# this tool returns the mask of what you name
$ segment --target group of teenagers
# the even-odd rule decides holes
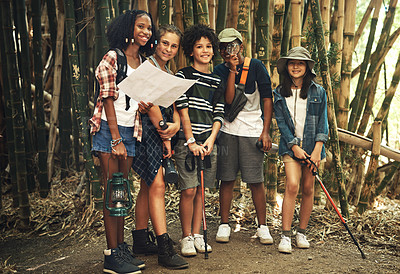
[[[284,162],[286,177],[284,198],[282,208],[282,231],[278,250],[283,253],[291,253],[292,222],[297,194],[300,187],[302,194],[299,225],[296,230],[296,247],[309,248],[305,232],[312,211],[314,190],[314,177],[312,172],[325,158],[324,144],[328,138],[327,106],[325,90],[313,80],[316,75],[313,69],[314,63],[308,51],[302,47],[291,48],[286,57],[281,57],[276,65],[281,78],[281,84],[273,91],[268,73],[263,63],[256,59],[251,59],[249,65],[244,66],[242,36],[234,28],[226,28],[217,35],[209,26],[198,24],[187,28],[183,33],[173,25],[160,26],[156,31],[151,15],[142,10],[130,10],[113,20],[107,28],[107,38],[111,49],[104,56],[95,72],[100,87],[93,116],[90,120],[92,139],[92,152],[99,158],[102,171],[105,193],[109,174],[122,171],[126,179],[132,167],[141,178],[140,188],[135,205],[135,228],[132,232],[133,246],[129,246],[124,240],[124,217],[113,217],[105,207],[103,213],[107,244],[107,248],[104,252],[104,273],[139,273],[146,265],[135,255],[142,254],[158,254],[158,263],[164,267],[176,269],[187,268],[189,263],[181,256],[189,257],[205,251],[205,242],[200,230],[202,221],[202,201],[200,180],[196,158],[207,159],[203,176],[205,187],[215,187],[216,180],[220,181],[219,194],[221,222],[216,235],[216,242],[229,243],[231,230],[229,220],[234,183],[239,170],[243,182],[248,183],[256,211],[258,227],[256,234],[262,244],[272,244],[273,240],[266,223],[266,201],[263,170],[264,152],[268,152],[272,145],[269,133],[273,110],[280,130],[279,154]],[[122,79],[128,76],[144,62],[149,62],[161,70],[171,74],[167,63],[177,55],[180,46],[192,65],[179,69],[175,75],[185,79],[199,80],[167,109],[148,102],[136,102],[116,86],[121,81],[119,55],[126,57],[126,72]],[[162,160],[173,156],[179,176],[178,185],[180,192],[179,212],[182,231],[180,243],[180,255],[174,250],[173,243],[167,232],[165,204],[165,184],[162,167]],[[231,123],[224,118],[225,105],[230,105],[235,97],[235,89],[243,73],[247,74],[244,93],[248,101]],[[210,72],[210,64],[219,51],[224,61]],[[150,217],[156,237],[156,243],[148,227]],[[232,46],[239,47],[239,52],[231,53]],[[207,251],[211,253],[212,247],[207,244]],[[262,146],[257,147],[256,143],[262,141]],[[159,121],[166,122],[167,129]]]

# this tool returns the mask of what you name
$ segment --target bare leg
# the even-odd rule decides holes
[[[290,231],[295,207],[295,202],[297,194],[299,189],[299,185],[301,176],[301,165],[297,162],[289,162],[285,164],[286,182],[285,192],[282,207],[282,231]]]
[[[236,181],[222,181],[220,187],[219,193],[220,211],[221,219],[221,223],[228,223],[229,219],[231,204],[233,197],[233,192],[234,182]]]
[[[149,213],[149,188],[145,182],[141,178],[140,185],[140,189],[137,197],[135,209],[136,223],[136,230],[146,229],[148,227]]]
[[[266,225],[266,198],[265,191],[263,183],[256,183],[254,184],[249,184],[252,194],[252,198],[256,211],[259,226],[260,225]]]
[[[201,186],[198,186],[197,189],[196,195],[195,195],[193,203],[193,212],[192,229],[193,235],[196,234],[200,234],[200,230],[202,222],[202,203]]]
[[[196,188],[189,188],[191,189],[186,189],[181,191],[181,195],[179,207],[181,224],[182,230],[182,238],[183,238],[191,234],[191,228],[193,217],[193,210],[194,200],[196,193]]]
[[[302,229],[306,229],[312,210],[313,206],[314,194],[314,187],[315,179],[311,172],[308,168],[303,166],[302,169],[302,175],[303,173],[302,182],[302,197],[300,211],[300,218],[299,227]]]
[[[148,193],[148,198],[149,210],[154,230],[157,236],[161,235],[167,232],[166,222],[165,201],[165,184],[162,171],[162,167],[161,166],[152,184],[150,185]]]

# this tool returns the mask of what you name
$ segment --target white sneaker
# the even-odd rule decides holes
[[[190,235],[182,239],[181,240],[181,252],[182,256],[193,256],[197,255],[196,248],[195,250],[194,243],[194,238]]]
[[[218,231],[216,237],[216,241],[224,243],[229,242],[230,232],[231,234],[231,229],[229,225],[227,224],[221,224],[218,229]]]
[[[194,246],[198,252],[203,253],[205,253],[205,243],[203,235],[198,234],[194,234]],[[212,250],[211,246],[207,243],[207,253],[212,252]]]
[[[278,247],[279,252],[284,253],[292,253],[292,250],[291,241],[290,237],[284,236],[286,235],[281,235],[281,240]]]
[[[305,235],[299,232],[297,232],[296,235],[296,244],[298,248],[302,248],[306,249],[310,247],[310,244],[308,240],[307,240]]]
[[[273,239],[270,234],[268,227],[265,225],[261,225],[257,230],[256,236],[259,237],[261,245],[262,244],[271,244],[273,243]]]

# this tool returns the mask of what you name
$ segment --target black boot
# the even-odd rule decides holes
[[[158,264],[165,267],[173,269],[180,269],[187,268],[189,265],[183,258],[176,253],[173,247],[172,241],[167,233],[165,233],[157,237],[158,249]]]
[[[138,254],[150,255],[158,253],[158,249],[156,244],[155,243],[155,238],[153,233],[148,231],[147,227],[146,229],[136,230],[132,230],[133,242],[133,253]]]

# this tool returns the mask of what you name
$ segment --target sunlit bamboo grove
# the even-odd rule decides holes
[[[397,0],[370,0],[370,4],[359,7],[358,1],[348,0],[131,0],[0,0],[1,18],[0,38],[1,86],[2,101],[1,108],[1,183],[4,191],[12,194],[14,207],[19,208],[20,223],[28,227],[30,215],[29,193],[39,192],[42,199],[46,197],[54,181],[63,179],[71,172],[80,172],[86,185],[85,192],[87,206],[101,207],[100,173],[90,152],[91,144],[88,120],[93,113],[94,70],[104,54],[109,48],[105,35],[108,23],[115,17],[129,9],[142,9],[151,13],[156,25],[174,24],[183,31],[193,24],[207,24],[218,32],[227,27],[234,27],[243,35],[244,55],[260,59],[269,71],[273,89],[280,83],[276,63],[280,56],[285,56],[290,48],[301,45],[309,49],[316,62],[317,80],[325,87],[328,98],[328,115],[329,125],[328,158],[323,170],[323,178],[340,204],[343,215],[349,216],[349,204],[355,205],[360,213],[368,209],[378,195],[387,194],[399,195],[399,152],[394,150],[396,156],[389,160],[385,158],[385,167],[379,157],[381,140],[388,136],[388,120],[390,107],[397,90],[400,74],[400,53],[397,40],[400,30],[393,27],[396,19]],[[265,184],[268,204],[275,205],[278,182],[284,181],[282,167],[277,154],[269,154],[265,159]],[[339,137],[338,127],[374,140],[368,150],[342,142]],[[170,63],[171,69],[175,70],[189,64],[181,49],[174,61]],[[389,54],[394,51],[399,56],[392,75],[385,72]],[[366,38],[365,51],[356,53],[363,58],[360,64],[354,62],[355,50],[361,36]],[[276,144],[280,141],[276,123],[272,123],[271,136]],[[383,95],[376,91],[382,77],[388,84]],[[372,110],[378,96],[384,96],[383,102],[376,112]],[[364,16],[356,26],[356,12],[362,9]],[[221,56],[217,56],[212,66],[222,62]],[[386,145],[394,147],[393,143],[386,138]],[[316,203],[320,196],[317,190]]]

